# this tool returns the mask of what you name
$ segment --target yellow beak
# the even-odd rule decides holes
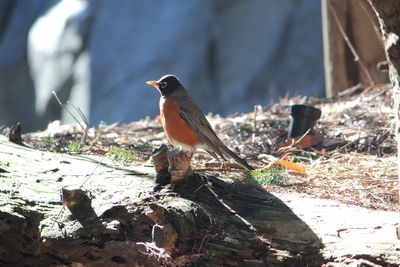
[[[159,87],[158,83],[155,81],[147,81],[146,83],[150,85],[154,85],[153,86]]]

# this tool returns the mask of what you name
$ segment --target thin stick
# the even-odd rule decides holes
[[[84,133],[83,137],[82,138],[82,142],[85,142],[87,135],[87,133],[89,129],[89,123],[87,118],[84,113],[83,113],[79,107],[77,107],[68,101],[66,102],[71,105],[73,108],[78,114],[82,119],[85,124],[85,129],[83,129]]]
[[[225,166],[227,169],[231,169],[234,168],[243,171],[247,170],[237,163],[229,162],[206,162],[205,165],[205,167],[210,168],[222,168],[222,170]]]
[[[61,108],[65,109],[72,118],[78,123],[82,130],[84,134],[82,140],[82,142],[84,142],[86,138],[89,126],[89,125],[88,121],[86,117],[80,109],[76,107],[72,104],[71,105],[79,115],[82,119],[85,125],[85,128],[81,123],[74,115],[68,107],[64,104],[63,104],[57,95],[55,91],[52,91],[52,93],[57,101],[61,107]]]
[[[60,210],[55,219],[54,219],[52,224],[50,228],[51,229],[53,228],[55,224],[58,220],[63,212],[64,212],[65,206],[66,205],[63,205]]]
[[[194,169],[194,171],[203,172],[209,171],[210,172],[224,172],[222,171],[231,172],[239,172],[248,171],[244,169],[235,169],[221,168],[211,167],[209,168],[202,168]]]
[[[260,106],[259,105],[255,105],[254,108],[254,127],[253,125],[254,129],[254,131],[256,134],[258,130],[257,127],[257,112]]]
[[[213,234],[215,235],[210,234],[206,234],[208,235],[205,235],[202,239],[200,246],[197,253],[200,254],[202,247],[206,238],[212,239],[210,238],[214,238],[219,234]]]
[[[370,86],[374,85],[374,82],[364,63],[363,63],[351,42],[348,36],[344,30],[342,25],[341,24],[334,7],[331,1],[329,0],[328,0],[329,8],[332,13],[333,16],[341,34],[354,57],[354,61],[359,63],[362,69],[370,83]]]
[[[85,180],[86,181],[83,181],[79,188],[80,190],[84,185],[93,175],[97,169],[102,163],[104,159],[107,156],[105,155],[104,154],[100,161],[98,161],[95,167],[91,173]]]
[[[87,117],[83,113],[79,107],[77,107],[68,101],[67,100],[67,104],[70,104],[82,119],[85,124],[88,125],[89,123]]]

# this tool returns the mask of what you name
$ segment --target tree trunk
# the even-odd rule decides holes
[[[399,184],[400,182],[400,75],[400,22],[400,1],[396,0],[367,0],[370,4],[375,12],[380,24],[381,33],[385,48],[386,57],[389,64],[389,75],[391,83],[393,87],[393,92],[395,120],[395,131],[397,142],[397,149],[399,161],[398,168]],[[400,199],[400,188],[399,190],[399,201]]]

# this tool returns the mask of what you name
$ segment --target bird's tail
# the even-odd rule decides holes
[[[246,169],[249,170],[254,170],[254,168],[247,163],[247,162],[232,151],[227,147],[224,145],[220,147],[219,147],[221,151],[222,152],[227,155],[233,159],[240,165]]]

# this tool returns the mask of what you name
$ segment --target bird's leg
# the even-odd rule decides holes
[[[183,150],[183,148],[180,144],[179,146],[184,152],[189,159],[189,163],[190,162],[193,155],[195,151],[191,150],[192,151],[187,151]]]
[[[219,158],[215,152],[210,150],[206,150],[213,158],[214,156],[214,159],[218,161],[219,164],[220,162],[220,168],[223,169],[228,169],[229,166],[225,158],[221,153],[220,156],[222,159],[222,160]]]
[[[227,161],[225,157],[222,154],[221,157],[222,159],[217,158],[220,163],[221,163],[221,168],[225,174],[225,170],[229,169],[229,161]]]
[[[187,151],[186,153],[189,158],[190,161],[192,157],[194,153],[195,152],[190,151]]]
[[[226,174],[226,170],[230,169],[229,168],[229,162],[225,160],[219,162],[221,162],[221,168],[224,174]]]

